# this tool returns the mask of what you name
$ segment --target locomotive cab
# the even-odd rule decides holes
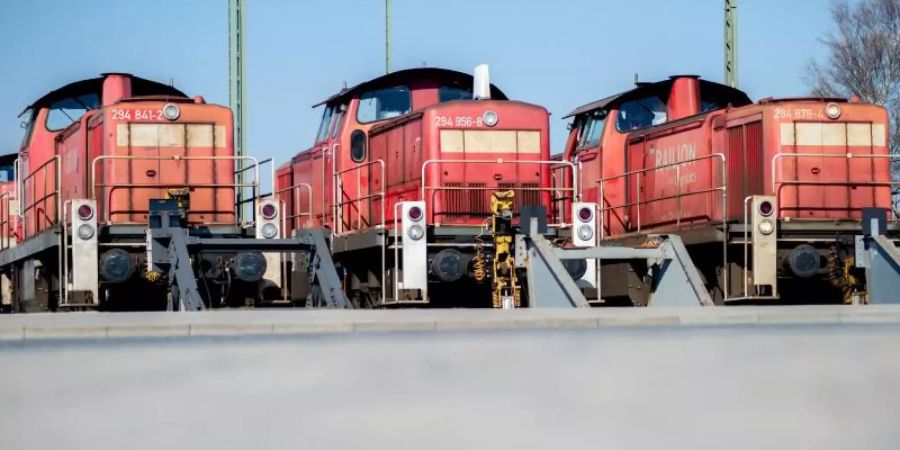
[[[864,284],[854,266],[853,237],[859,233],[863,208],[890,208],[890,157],[887,152],[887,115],[883,107],[844,100],[815,98],[765,99],[753,104],[742,91],[689,76],[677,76],[663,82],[639,84],[633,89],[578,108],[567,116],[573,119],[563,158],[582,166],[581,189],[585,199],[599,203],[598,226],[602,239],[609,243],[640,243],[648,233],[678,233],[683,237],[717,301],[764,302],[786,297],[817,303],[852,302],[864,297]],[[625,265],[611,263],[603,268],[604,286],[615,304],[640,304],[644,293],[632,288],[642,284]]]

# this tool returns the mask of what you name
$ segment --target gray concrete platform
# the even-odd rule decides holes
[[[177,313],[155,312],[133,313],[55,313],[0,316],[0,340],[138,337],[265,335],[340,333],[382,331],[397,331],[562,328],[590,328],[614,326],[678,325],[802,324],[879,323],[900,323],[900,306],[886,305],[871,306],[797,306],[694,308],[613,308],[578,310],[573,309],[469,310],[317,310],[295,309],[223,310]]]
[[[721,313],[638,310],[603,312],[416,311],[395,313],[272,311],[134,316],[94,314],[4,318],[0,321],[44,334],[0,342],[0,449],[255,449],[701,449],[894,449],[900,447],[900,430],[895,413],[900,402],[900,330],[895,309],[812,309],[776,312],[767,309],[727,310]],[[128,333],[130,339],[107,339]],[[84,338],[94,332],[103,339]]]

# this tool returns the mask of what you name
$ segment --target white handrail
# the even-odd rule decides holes
[[[300,204],[300,195],[303,188],[306,188],[308,192],[309,204],[309,208],[308,212],[298,212],[295,214],[284,214],[288,220],[292,221],[296,218],[307,216],[309,221],[313,221],[313,212],[312,208],[313,204],[313,193],[312,186],[307,183],[300,182],[292,186],[278,190],[275,193],[276,198],[281,196],[282,193],[290,191],[293,193],[293,203],[297,211],[301,211]],[[285,211],[283,207],[281,211]]]
[[[880,154],[861,154],[845,153],[841,154],[817,153],[787,153],[784,152],[773,155],[771,166],[772,184],[772,192],[776,192],[778,184],[792,184],[802,182],[802,180],[779,180],[776,176],[776,170],[777,162],[781,159],[790,157],[797,159],[804,157],[829,158],[852,159],[877,159],[900,160],[900,155]],[[836,181],[834,182],[816,182],[816,184],[838,184],[842,182]],[[865,185],[864,182],[852,182],[846,181],[842,183]],[[890,173],[890,167],[887,172]]]
[[[659,201],[676,199],[676,222],[680,228],[680,199],[684,197],[719,191],[723,191],[723,221],[727,214],[727,168],[725,155],[720,152],[699,157],[649,168],[645,168],[627,172],[603,178],[595,182],[599,184],[599,206],[601,213],[614,210],[637,206],[637,233],[641,232],[640,205]],[[606,202],[604,185],[610,181],[635,175],[639,175],[657,171],[669,168],[675,168],[675,178],[676,194],[656,197],[643,202],[640,197],[640,177],[636,177],[636,201],[617,205],[605,206]],[[722,182],[720,186],[703,189],[697,191],[681,192],[680,174],[682,165],[699,161],[711,160],[712,159],[721,159],[721,176]],[[601,239],[605,237],[605,223],[601,229]],[[601,219],[605,222],[605,216]]]
[[[337,171],[337,152],[340,147],[340,143],[335,143],[331,145],[330,153],[331,151],[332,175],[332,230],[337,230],[337,205],[336,207],[338,193],[336,185],[334,181],[334,177]],[[323,219],[323,223],[325,223],[324,218]],[[324,159],[323,164],[324,166]]]
[[[722,206],[721,226],[724,235],[723,242],[723,298],[729,298],[728,242],[727,208],[728,201],[727,159],[724,153],[712,153],[699,157],[652,167],[635,170],[600,179],[595,182],[599,184],[600,240],[604,240],[606,236],[606,212],[637,206],[637,232],[641,233],[641,221],[640,212],[642,204],[674,199],[676,200],[676,229],[680,229],[681,219],[681,197],[717,192],[721,192]],[[636,201],[623,204],[606,207],[605,192],[604,186],[607,181],[653,172],[674,167],[676,192],[674,195],[655,197],[645,202],[641,202],[640,191],[640,176],[636,176]],[[720,159],[721,186],[681,193],[681,166],[691,162]]]
[[[222,160],[243,161],[248,160],[254,163],[251,167],[253,167],[254,180],[251,184],[241,183],[202,185],[192,184],[195,186],[217,188],[229,188],[240,189],[244,187],[254,187],[259,190],[259,164],[257,158],[250,156],[183,156],[179,155],[167,156],[154,156],[150,155],[146,156],[120,155],[102,155],[93,159],[91,166],[90,188],[91,186],[90,198],[98,202],[99,207],[99,200],[96,196],[96,190],[97,186],[108,187],[105,183],[99,186],[96,179],[97,165],[98,162],[104,160],[130,160],[173,161],[191,160],[210,161]],[[129,186],[136,188],[162,188],[165,186],[153,185],[149,184],[147,185],[141,185]],[[104,200],[104,220],[108,221],[109,209]],[[237,209],[242,205],[236,205]]]
[[[804,157],[817,158],[830,158],[851,160],[856,159],[888,159],[889,163],[900,160],[900,155],[880,154],[860,154],[846,153],[840,154],[818,153],[786,153],[782,152],[773,156],[771,165],[772,191],[776,198],[776,207],[781,209],[781,194],[784,187],[791,186],[797,187],[802,186],[863,187],[877,188],[882,187],[892,188],[900,185],[900,181],[889,180],[885,181],[849,181],[849,172],[846,180],[815,180],[781,179],[776,175],[778,166],[783,171],[784,167],[777,165],[778,161],[787,158],[799,159]],[[892,205],[891,210],[895,219],[900,219]],[[887,170],[889,178],[891,175],[891,169],[888,165]],[[849,207],[845,210],[862,209]],[[795,206],[796,209],[804,209],[799,206]],[[780,214],[780,210],[775,212]]]
[[[24,184],[45,168],[52,162],[55,164],[55,178],[54,183],[55,185],[53,193],[49,194],[45,193],[39,200],[35,200],[33,204],[28,204],[23,208],[20,200],[19,210],[21,214],[23,230],[24,233],[27,233],[26,211],[37,208],[37,203],[41,202],[46,205],[46,200],[52,197],[56,198],[56,223],[59,221],[59,215],[63,206],[63,202],[60,193],[60,185],[62,177],[61,155],[54,155],[35,169],[35,171],[30,173],[22,179],[22,191],[26,190]],[[36,223],[35,233],[39,232],[38,226],[39,222]],[[46,174],[43,182],[46,184]]]
[[[336,210],[341,210],[339,223],[340,228],[333,231],[339,236],[344,233],[343,206],[350,205],[366,200],[377,199],[381,199],[381,221],[380,228],[385,229],[385,213],[386,215],[385,203],[386,197],[385,184],[386,165],[382,159],[377,159],[342,170],[335,173],[333,181],[337,189],[339,200],[335,202]],[[381,190],[373,192],[370,190],[373,181],[369,180],[369,187],[367,195],[349,199],[343,202],[344,187],[343,175],[352,172],[356,172],[357,196],[362,191],[361,178],[361,174],[363,169],[372,167],[374,165],[380,166],[381,184]],[[361,229],[363,224],[362,217],[362,212],[359,208],[357,229]]]

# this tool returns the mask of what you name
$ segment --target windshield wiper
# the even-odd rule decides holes
[[[65,115],[66,117],[70,119],[70,121],[75,122],[76,119],[75,119],[67,113],[66,112],[64,109],[58,109],[58,111],[59,111]]]

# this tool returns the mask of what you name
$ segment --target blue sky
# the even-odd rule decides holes
[[[493,81],[513,98],[542,105],[552,112],[552,146],[557,152],[565,142],[565,122],[559,118],[576,106],[630,87],[635,73],[648,82],[677,73],[694,73],[715,81],[722,81],[723,0],[578,0],[556,1],[496,0],[393,0],[393,65],[396,69],[428,65],[467,71],[479,63],[490,63]],[[0,9],[0,91],[0,152],[16,151],[21,135],[17,114],[36,97],[63,84],[104,72],[123,71],[162,81],[175,80],[175,84],[190,95],[204,95],[209,102],[228,104],[227,0],[3,0]],[[350,85],[384,73],[384,0],[246,0],[248,141],[250,154],[284,160],[310,144],[321,114],[309,106],[339,90],[345,80]],[[806,62],[827,54],[819,40],[831,27],[828,0],[741,0],[739,7],[739,54],[740,86],[754,98],[801,95],[809,91],[804,79]]]

